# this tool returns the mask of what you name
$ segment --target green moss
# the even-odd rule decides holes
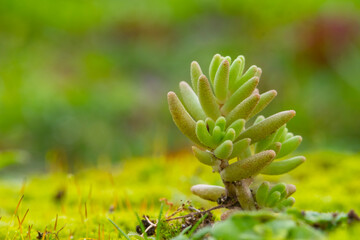
[[[134,232],[137,222],[134,212],[138,212],[140,216],[146,214],[156,218],[159,214],[160,198],[166,198],[175,205],[179,205],[186,200],[191,200],[195,206],[210,207],[214,205],[191,194],[190,187],[195,184],[205,183],[217,185],[221,185],[221,180],[217,174],[208,174],[210,167],[202,165],[189,153],[181,153],[173,156],[158,158],[131,159],[122,166],[114,166],[110,169],[88,169],[73,175],[58,173],[27,177],[25,183],[17,178],[13,179],[3,177],[0,181],[0,194],[2,198],[0,202],[0,239],[17,239],[26,238],[29,226],[31,226],[31,239],[35,239],[38,231],[42,232],[47,231],[55,232],[64,227],[58,234],[60,239],[68,238],[70,234],[76,238],[98,238],[100,227],[100,235],[107,239],[114,239],[120,236],[118,232],[106,218],[111,219],[126,232]],[[264,180],[281,181],[290,180],[298,185],[298,191],[294,195],[296,199],[295,208],[303,210],[310,210],[324,212],[348,212],[351,208],[360,213],[360,192],[358,188],[360,181],[358,177],[360,155],[325,151],[305,155],[310,160],[290,175],[284,175],[280,177],[264,176]],[[331,232],[329,236],[335,239],[340,236],[345,239],[353,234],[360,234],[360,228],[355,224],[351,226],[342,226]],[[178,233],[177,227],[168,228],[165,224],[162,232],[166,237]],[[25,195],[19,207],[16,215],[13,215],[21,195]],[[20,230],[17,215],[22,219],[29,208]],[[163,214],[167,217],[175,207],[169,211],[166,205]],[[218,218],[223,210],[216,210],[215,214]],[[65,191],[64,197],[59,199],[61,191]],[[53,230],[57,217],[57,224],[56,231]],[[53,234],[47,239],[56,239]],[[86,203],[87,214],[84,212]]]

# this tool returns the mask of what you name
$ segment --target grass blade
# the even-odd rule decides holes
[[[144,238],[145,240],[149,239],[147,237],[147,233],[144,231],[146,230],[144,225],[143,224],[143,223],[140,218],[138,214],[135,212],[136,217],[139,223],[141,229],[143,233]]]
[[[201,217],[197,222],[191,229],[188,234],[188,236],[191,236],[202,222],[205,220],[208,215],[208,213],[207,213]]]
[[[162,214],[163,210],[164,204],[161,204],[160,211],[159,213],[157,226],[156,231],[156,240],[159,240],[160,239],[160,235],[161,221]]]
[[[108,219],[115,227],[121,234],[123,236],[128,240],[131,240],[119,226],[109,218]]]

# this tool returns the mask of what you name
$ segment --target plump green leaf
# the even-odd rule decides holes
[[[275,134],[272,134],[266,137],[266,138],[259,141],[255,144],[255,153],[257,153],[269,148],[269,147],[273,141]]]
[[[254,122],[254,124],[256,124],[266,119],[265,118],[263,115],[259,115],[261,116],[258,116]]]
[[[169,92],[168,95],[168,99],[169,109],[172,116],[173,120],[181,132],[191,140],[195,143],[201,146],[203,146],[203,145],[198,139],[195,132],[196,127],[196,123],[195,122],[186,110],[177,96],[174,92]]]
[[[199,100],[204,112],[205,112],[207,116],[215,120],[221,115],[220,113],[219,106],[216,101],[215,97],[212,92],[211,87],[207,78],[203,75],[201,75],[198,82],[198,92]]]
[[[206,200],[214,201],[216,202],[218,198],[225,194],[225,188],[219,186],[207,185],[203,184],[199,184],[191,187],[191,192],[196,195]]]
[[[292,184],[286,184],[286,189],[287,193],[286,197],[288,197],[292,195],[292,194],[296,192],[296,186]]]
[[[295,136],[283,142],[281,149],[277,155],[276,159],[277,158],[280,158],[285,156],[291,153],[297,149],[297,148],[300,144],[302,140],[302,137],[300,136]]]
[[[215,160],[216,160],[213,154],[207,151],[204,151],[194,146],[192,148],[194,156],[202,163],[206,165],[213,166],[215,164]]]
[[[232,62],[231,57],[230,56],[226,56],[225,58],[224,56],[222,60],[227,60],[229,62],[229,66]]]
[[[269,175],[278,175],[286,173],[296,168],[297,167],[305,161],[305,157],[301,156],[298,156],[296,157],[281,161],[277,161],[273,162],[261,171],[262,174]]]
[[[234,143],[233,144],[233,149],[232,153],[229,157],[229,159],[235,158],[236,157],[240,157],[240,156],[248,147],[250,145],[251,139],[247,138],[238,141]]]
[[[223,103],[226,101],[228,93],[229,75],[230,66],[229,65],[229,61],[226,59],[224,59],[221,63],[216,73],[214,81],[214,89],[215,95],[219,103]]]
[[[260,78],[262,73],[262,69],[258,67],[256,73],[255,72],[255,77],[256,77]]]
[[[195,61],[194,60],[191,64],[191,81],[193,88],[196,94],[197,92],[198,94],[198,81],[199,77],[203,74],[199,64]]]
[[[255,94],[253,95],[252,95],[247,98],[234,108],[226,117],[227,124],[229,125],[235,121],[239,119],[248,119],[249,116],[259,101],[261,95]]]
[[[256,87],[259,81],[259,78],[255,77],[253,77],[245,83],[228,99],[224,104],[221,109],[221,112],[225,115],[226,115],[240,103],[245,99],[252,94]]]
[[[295,111],[291,110],[287,111],[280,112],[271,116],[260,122],[250,127],[244,131],[240,134],[239,138],[251,138],[253,143],[257,142],[265,138],[273,133],[279,128],[290,120],[295,116]]]
[[[274,150],[277,155],[278,153],[282,147],[282,144],[280,142],[276,142],[272,144],[266,149],[269,150]]]
[[[264,93],[260,95],[260,100],[259,102],[251,114],[249,118],[253,117],[254,116],[260,112],[276,97],[277,93],[275,90],[271,90],[269,91]]]
[[[208,131],[206,125],[204,121],[200,120],[196,123],[195,131],[198,139],[202,144],[204,146],[208,147],[212,149],[216,148],[217,145],[213,138]]]
[[[268,207],[274,207],[277,202],[279,202],[281,195],[281,193],[277,191],[274,192],[270,194],[269,195],[266,201],[266,204],[264,204]]]
[[[207,117],[205,120],[206,126],[210,134],[212,134],[213,130],[215,126],[215,121],[210,118]]]
[[[231,140],[229,141],[234,141],[235,137],[236,134],[234,129],[230,128],[228,128],[225,135],[222,140],[222,141]]]
[[[239,119],[235,121],[228,126],[228,130],[230,128],[234,129],[236,134],[235,138],[237,138],[243,129],[245,125],[245,120],[243,119]]]
[[[213,140],[216,144],[217,146],[220,143],[225,134],[224,133],[219,126],[215,126],[215,128],[214,128],[212,136]]]
[[[245,60],[243,56],[238,56],[233,62],[231,65],[229,75],[229,89],[232,93],[233,92],[234,86],[237,79],[239,75],[241,75],[243,71]]]
[[[292,133],[287,133],[287,136],[286,134],[285,140],[287,140],[293,137],[295,135]]]
[[[237,181],[243,179],[248,178],[258,173],[272,161],[276,155],[274,151],[270,150],[267,150],[249,157],[240,161],[234,162],[236,163],[231,164],[220,172],[222,179],[226,181]]]
[[[235,88],[235,91],[240,87],[247,81],[253,77],[256,76],[258,70],[257,66],[253,65],[241,76],[239,76],[235,83],[234,90]]]
[[[204,120],[206,117],[206,115],[202,109],[198,97],[193,90],[186,82],[183,81],[179,83],[180,88],[180,92],[182,97],[183,103],[186,109],[192,117],[196,120]]]
[[[270,189],[269,194],[269,195],[273,193],[274,192],[278,191],[281,195],[281,199],[285,197],[287,195],[286,188],[286,184],[282,183],[279,183],[275,185]]]
[[[282,136],[283,135],[286,128],[286,124],[285,124],[279,128],[275,133],[273,140],[273,142],[280,142],[280,140]]]
[[[269,186],[269,182],[265,181],[259,187],[256,192],[256,202],[257,202],[259,206],[264,207],[265,205],[266,200],[268,196]]]
[[[290,197],[286,199],[285,198],[282,202],[281,200],[280,207],[289,207],[293,206],[295,202],[295,198],[291,197]]]
[[[222,116],[218,118],[215,123],[216,126],[220,126],[218,127],[222,130],[220,131],[224,131],[226,126],[226,119]]]
[[[228,140],[226,140],[217,147],[214,151],[215,156],[220,159],[227,159],[231,154],[233,149],[233,145],[232,141]]]
[[[221,63],[222,59],[221,55],[219,54],[215,54],[214,57],[213,57],[209,67],[209,74],[210,80],[213,85],[215,77],[215,76],[218,69]]]

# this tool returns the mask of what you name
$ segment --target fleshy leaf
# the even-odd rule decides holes
[[[262,174],[269,175],[278,175],[286,173],[296,168],[297,167],[305,161],[305,157],[301,156],[298,156],[296,157],[281,161],[277,161],[273,162],[261,171]]]
[[[224,133],[219,126],[215,126],[215,128],[214,128],[212,136],[213,140],[216,144],[217,145],[219,144],[224,136],[223,133],[224,135]]]
[[[222,179],[226,181],[237,181],[243,179],[248,178],[258,173],[272,161],[276,155],[274,151],[270,150],[267,150],[249,157],[240,161],[234,162],[236,163],[231,164],[220,172]]]
[[[229,73],[229,90],[232,92],[234,88],[235,82],[240,74],[242,74],[242,73],[244,66],[244,57],[242,56],[240,56],[236,58],[231,65]]]
[[[203,184],[199,184],[191,187],[191,192],[196,195],[202,198],[203,199],[212,201],[216,202],[219,197],[224,196],[226,191],[225,188],[219,186],[207,185]]]
[[[207,116],[215,120],[221,115],[220,112],[219,107],[213,94],[211,87],[207,78],[203,75],[201,75],[199,79],[198,86],[198,92],[199,100],[204,112],[205,112]]]
[[[257,202],[259,206],[264,207],[265,205],[266,200],[268,196],[269,186],[269,182],[264,181],[259,187],[256,192],[256,202]]]
[[[249,118],[253,117],[254,116],[263,110],[277,95],[277,92],[275,90],[271,90],[269,91],[264,93],[260,95],[260,100],[259,102],[251,114]]]
[[[270,194],[269,195],[266,201],[266,206],[269,207],[274,207],[277,202],[279,202],[279,201],[281,197],[281,196],[280,192],[276,191]]]
[[[280,207],[289,207],[293,206],[295,202],[295,198],[291,197],[290,197],[286,199],[285,198],[282,202],[281,200]]]
[[[286,134],[285,140],[287,140],[293,137],[295,135],[292,133],[287,133],[287,136]]]
[[[245,120],[243,119],[239,119],[235,121],[229,125],[228,129],[231,128],[233,128],[235,130],[236,134],[235,138],[237,138],[243,129],[245,125]]]
[[[285,156],[291,153],[297,149],[297,148],[300,144],[302,140],[302,137],[300,136],[295,136],[283,142],[281,149],[277,155],[276,159],[277,158],[280,158]]]
[[[231,140],[229,141],[234,141],[235,137],[235,133],[236,134],[234,129],[230,128],[228,128],[225,135],[222,140],[222,141]]]
[[[292,194],[296,192],[296,186],[292,184],[286,184],[286,189],[287,193],[286,197],[288,197],[292,195]]]
[[[273,139],[273,142],[279,142],[281,138],[284,133],[286,126],[286,124],[285,124],[279,128],[276,132]]]
[[[227,56],[223,58],[223,60],[227,60],[229,62],[229,66],[232,62],[231,57],[229,56]]]
[[[286,184],[282,183],[279,183],[275,185],[270,189],[269,194],[269,195],[276,191],[277,191],[281,194],[281,198],[284,198],[286,195],[287,194],[286,189]]]
[[[227,100],[223,106],[222,105],[221,112],[225,115],[226,115],[240,103],[245,99],[252,94],[256,87],[259,81],[259,78],[255,77],[253,78],[252,78],[245,83]]]
[[[261,152],[262,151],[266,149],[270,146],[273,141],[275,134],[272,134],[268,136],[264,139],[260,141],[255,144],[255,153]]]
[[[199,77],[203,74],[199,64],[195,61],[194,60],[191,64],[191,81],[193,88],[196,94],[197,92],[198,94],[198,81]]]
[[[226,140],[217,147],[214,151],[215,156],[220,159],[227,159],[231,154],[233,149],[233,145],[232,141],[228,140]]]
[[[201,146],[203,146],[199,140],[198,139],[195,132],[196,127],[196,123],[186,110],[179,99],[174,92],[169,92],[168,95],[168,99],[169,109],[171,113],[173,120],[181,132],[191,140],[195,143]]]
[[[212,134],[213,130],[215,126],[215,121],[210,118],[206,118],[205,120],[206,126],[210,134]]]
[[[202,163],[206,165],[213,166],[215,164],[215,160],[216,160],[214,156],[210,152],[206,151],[204,151],[194,146],[192,148],[194,156]]]
[[[247,98],[234,108],[226,117],[227,124],[229,125],[235,121],[239,119],[248,119],[249,116],[259,101],[261,95],[255,94],[253,95],[252,95]]]
[[[274,150],[277,155],[278,153],[282,147],[282,144],[280,142],[276,142],[272,144],[266,149],[270,150]]]
[[[186,109],[192,117],[196,120],[202,120],[206,118],[206,115],[203,111],[197,96],[193,90],[186,82],[182,81],[181,83],[180,81],[180,91],[183,101],[184,105]]]
[[[236,80],[234,88],[235,90],[242,86],[243,84],[251,78],[255,76],[256,76],[258,70],[257,66],[253,65],[245,72],[245,73]]]
[[[222,58],[220,54],[215,54],[214,57],[213,57],[209,67],[209,75],[211,83],[214,83],[215,76],[218,69],[222,60]]]
[[[215,95],[219,103],[224,103],[226,100],[228,91],[229,77],[229,61],[226,59],[224,59],[221,63],[216,73],[214,81],[214,89]]]
[[[220,127],[221,131],[224,131],[226,126],[226,120],[225,118],[221,116],[222,117],[220,117],[216,120],[215,125]]]
[[[214,142],[213,138],[207,130],[205,122],[201,120],[199,120],[196,124],[195,132],[198,139],[203,145],[208,147],[212,149],[213,149],[218,145]]]
[[[247,148],[250,145],[251,139],[247,138],[238,141],[234,143],[233,144],[233,151],[231,155],[230,154],[229,159],[235,158],[236,157],[240,157],[240,156]]]
[[[263,115],[259,115],[261,116],[258,116],[254,122],[254,124],[256,124],[266,119],[265,118]]]
[[[265,138],[273,133],[279,128],[290,120],[295,116],[295,111],[291,110],[287,111],[280,112],[271,116],[260,122],[250,127],[244,131],[240,134],[239,138],[251,138],[253,143],[257,142]]]

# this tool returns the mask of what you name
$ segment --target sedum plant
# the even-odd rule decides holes
[[[218,202],[233,201],[244,210],[254,210],[264,208],[280,209],[291,206],[295,200],[289,196],[297,190],[293,184],[272,184],[263,181],[257,189],[252,186],[255,177],[260,174],[269,175],[279,175],[289,172],[305,161],[303,155],[290,158],[286,157],[298,147],[302,140],[301,136],[295,136],[287,130],[286,123],[295,116],[295,111],[291,110],[279,112],[268,117],[258,116],[253,120],[276,96],[277,92],[273,90],[260,94],[257,87],[262,72],[260,68],[254,65],[244,71],[245,61],[244,56],[238,56],[233,62],[230,57],[226,57],[216,54],[210,63],[208,78],[204,74],[196,60],[191,63],[191,86],[186,82],[180,82],[180,98],[173,92],[168,92],[168,104],[173,119],[179,130],[195,144],[192,148],[194,155],[200,162],[213,168],[213,172],[220,174],[224,187],[199,184],[191,188],[193,193],[204,199]]]

